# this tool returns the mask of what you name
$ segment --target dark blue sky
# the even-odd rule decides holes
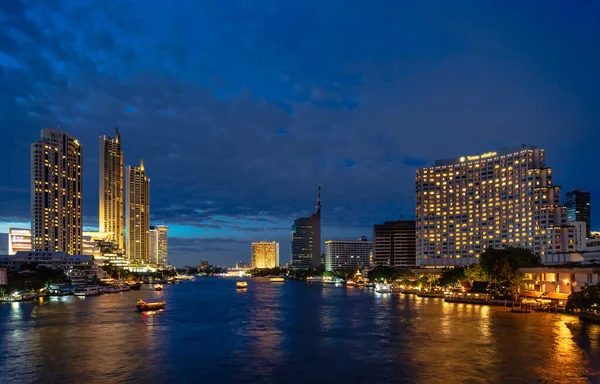
[[[600,3],[593,1],[564,2],[480,1],[364,1],[342,0],[289,2],[285,1],[19,1],[0,1],[0,123],[4,145],[0,157],[4,172],[0,181],[0,227],[29,221],[29,149],[41,128],[58,126],[80,139],[84,146],[84,214],[87,225],[97,225],[98,193],[98,136],[121,130],[126,164],[137,164],[142,157],[151,180],[151,221],[171,224],[170,256],[175,265],[196,264],[201,258],[222,264],[249,258],[250,240],[280,240],[283,261],[289,258],[289,230],[294,218],[314,210],[317,184],[323,184],[324,239],[370,236],[372,223],[414,216],[414,169],[444,157],[457,157],[522,143],[534,144],[547,149],[548,165],[555,168],[555,181],[565,189],[580,188],[591,190],[593,200],[600,192],[596,154],[600,136]],[[600,219],[600,210],[594,210],[594,219]]]

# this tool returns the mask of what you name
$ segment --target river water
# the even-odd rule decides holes
[[[154,292],[148,285],[138,291],[84,298],[73,297],[53,298],[39,304],[25,303],[0,304],[0,383],[326,383],[600,383],[600,326],[581,324],[572,316],[535,313],[527,315],[505,312],[503,308],[450,303],[444,303],[442,299],[420,298],[410,295],[381,295],[366,289],[327,286],[291,281],[272,283],[265,279],[250,279],[248,289],[236,291],[234,279],[199,278],[194,281],[166,287],[163,292]],[[152,314],[139,314],[134,309],[138,297],[148,301],[167,300],[167,310]]]

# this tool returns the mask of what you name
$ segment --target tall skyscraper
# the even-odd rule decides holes
[[[415,220],[397,220],[374,225],[373,234],[373,261],[376,266],[388,266],[396,268],[408,268],[415,267],[416,263],[416,241]]]
[[[307,269],[313,267],[318,267],[321,263],[321,187],[319,184],[319,191],[316,212],[309,216],[296,219],[292,228],[291,235],[291,244],[290,267],[296,269]]]
[[[591,214],[590,193],[586,191],[573,189],[575,190],[567,192],[566,197],[567,217],[570,222],[580,221],[586,223],[586,237],[591,239]]]
[[[41,139],[33,143],[31,147],[31,213],[32,249],[36,251],[62,251],[72,255],[81,255],[82,247],[82,148],[77,139],[64,132],[46,128],[41,131]]]
[[[357,269],[370,266],[370,257],[374,244],[365,237],[362,237],[357,240],[329,240],[325,241],[325,267],[326,271]]]
[[[416,173],[416,203],[417,265],[426,266],[463,265],[475,263],[487,247],[500,248],[507,246],[520,246],[530,249],[544,259],[550,254],[570,252],[575,251],[574,229],[567,226],[566,208],[560,206],[560,187],[552,185],[552,169],[546,166],[544,150],[529,144],[476,155],[436,161],[435,166],[419,169]]]
[[[155,226],[150,226],[148,233],[148,262],[152,264],[158,264],[158,252],[159,254],[158,245],[158,232]]]
[[[149,249],[148,238],[150,211],[149,210],[149,188],[150,180],[146,175],[143,159],[138,166],[128,166],[126,173],[126,184],[127,188],[126,195],[126,253],[129,260],[142,264],[149,263]]]
[[[110,233],[113,239],[118,245],[120,249],[123,249],[123,236],[124,232],[123,213],[123,153],[121,149],[120,134],[116,128],[115,139],[105,136],[100,136],[100,160],[99,164],[100,168],[99,177],[99,230],[103,233]]]
[[[157,257],[157,264],[162,265],[168,265],[168,231],[169,227],[166,225],[157,225],[155,227],[157,231],[158,252]]]
[[[279,266],[279,243],[274,241],[272,242],[264,241],[259,242],[251,242],[251,268],[274,268]]]

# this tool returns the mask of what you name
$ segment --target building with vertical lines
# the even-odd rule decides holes
[[[591,238],[591,212],[590,193],[586,191],[573,189],[575,190],[567,192],[566,197],[567,217],[570,222],[586,222],[586,230],[585,234],[586,238]]]
[[[123,249],[123,236],[124,232],[123,213],[123,153],[121,149],[121,141],[118,129],[116,129],[115,138],[104,136],[100,136],[99,187],[99,231],[103,233],[109,233],[120,249]]]
[[[306,269],[319,267],[321,263],[321,200],[320,196],[321,186],[319,186],[319,191],[316,212],[309,216],[296,219],[292,227],[291,236],[290,268],[294,269]]]
[[[356,269],[361,269],[365,267],[370,267],[370,257],[373,247],[373,243],[364,236],[357,240],[329,240],[325,241],[325,270],[328,271]]]
[[[544,150],[530,145],[523,145],[491,152],[445,160],[437,160],[434,166],[419,169],[416,173],[416,207],[417,265],[428,267],[432,266],[463,265],[475,263],[487,247],[500,248],[508,246],[516,246],[528,248],[545,260],[549,254],[575,252],[575,229],[567,224],[567,209],[560,205],[560,187],[553,185],[553,174],[551,168],[546,167]]]
[[[411,268],[416,266],[416,243],[415,220],[397,220],[374,225],[373,230],[373,261],[376,266],[387,266],[397,268]]]
[[[126,256],[132,262],[142,264],[147,264],[151,262],[149,259],[149,244],[148,237],[150,212],[149,201],[149,188],[150,180],[146,175],[144,164],[142,159],[139,166],[128,166],[126,172]]]
[[[41,131],[41,138],[31,145],[31,215],[32,251],[50,251],[65,252],[70,255],[81,255],[82,248],[82,147],[77,139],[61,131],[46,128]]]
[[[149,263],[156,264],[163,266],[168,265],[168,225],[157,225],[155,226],[150,226],[149,231]]]
[[[267,241],[263,241],[259,242],[251,242],[251,268],[256,268],[260,269],[265,268],[272,268],[279,267],[279,243],[274,241],[271,242]]]

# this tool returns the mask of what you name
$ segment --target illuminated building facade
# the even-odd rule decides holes
[[[124,231],[123,214],[123,153],[121,149],[121,141],[118,129],[116,128],[115,139],[105,136],[100,136],[99,187],[99,231],[103,233],[108,233],[112,234],[113,240],[116,241],[120,249],[123,249],[123,235]]]
[[[33,143],[31,147],[31,215],[32,249],[36,251],[43,251],[66,252],[71,255],[80,255],[82,250],[82,147],[78,140],[64,132],[51,129],[42,129],[41,134],[41,139]]]
[[[157,225],[155,226],[157,233],[157,243],[158,247],[157,260],[157,264],[162,266],[168,265],[168,231],[169,227],[166,225]]]
[[[279,266],[279,243],[274,241],[272,242],[264,241],[259,242],[251,242],[251,267],[260,269],[265,268],[274,268]]]
[[[158,233],[155,226],[150,226],[148,233],[148,257],[149,263],[154,264],[158,264]]]
[[[321,201],[320,196],[321,186],[319,186],[319,193],[316,212],[309,216],[300,218],[295,220],[291,232],[291,241],[290,268],[295,269],[308,269],[314,267],[318,267],[321,263]]]
[[[350,269],[360,269],[370,266],[370,256],[374,244],[365,237],[362,237],[357,240],[329,240],[325,241],[325,267],[326,271],[330,271]]]
[[[578,221],[586,223],[586,237],[591,239],[591,211],[590,192],[575,189],[566,193],[566,198],[567,216],[569,221],[573,222]]]
[[[108,233],[88,231],[83,231],[83,255],[89,255],[94,256],[94,259],[102,261],[104,254],[103,247],[102,245],[107,242],[112,241],[112,234]]]
[[[397,220],[374,225],[373,232],[373,261],[376,266],[387,266],[397,268],[411,268],[416,266],[416,243],[415,220]]]
[[[20,251],[32,251],[31,234],[31,229],[13,228],[8,228],[8,254],[13,255]]]
[[[127,188],[126,197],[126,256],[132,262],[143,264],[150,263],[149,256],[148,231],[149,231],[149,188],[150,180],[146,175],[143,161],[141,161],[140,166],[128,166],[126,173],[126,184]]]
[[[435,166],[419,169],[416,173],[416,205],[417,265],[426,266],[464,265],[475,263],[487,247],[521,246],[530,249],[544,259],[549,253],[575,252],[575,228],[567,225],[567,209],[560,206],[560,187],[552,185],[552,169],[545,166],[544,150],[530,145],[523,145],[478,155],[436,161]]]

